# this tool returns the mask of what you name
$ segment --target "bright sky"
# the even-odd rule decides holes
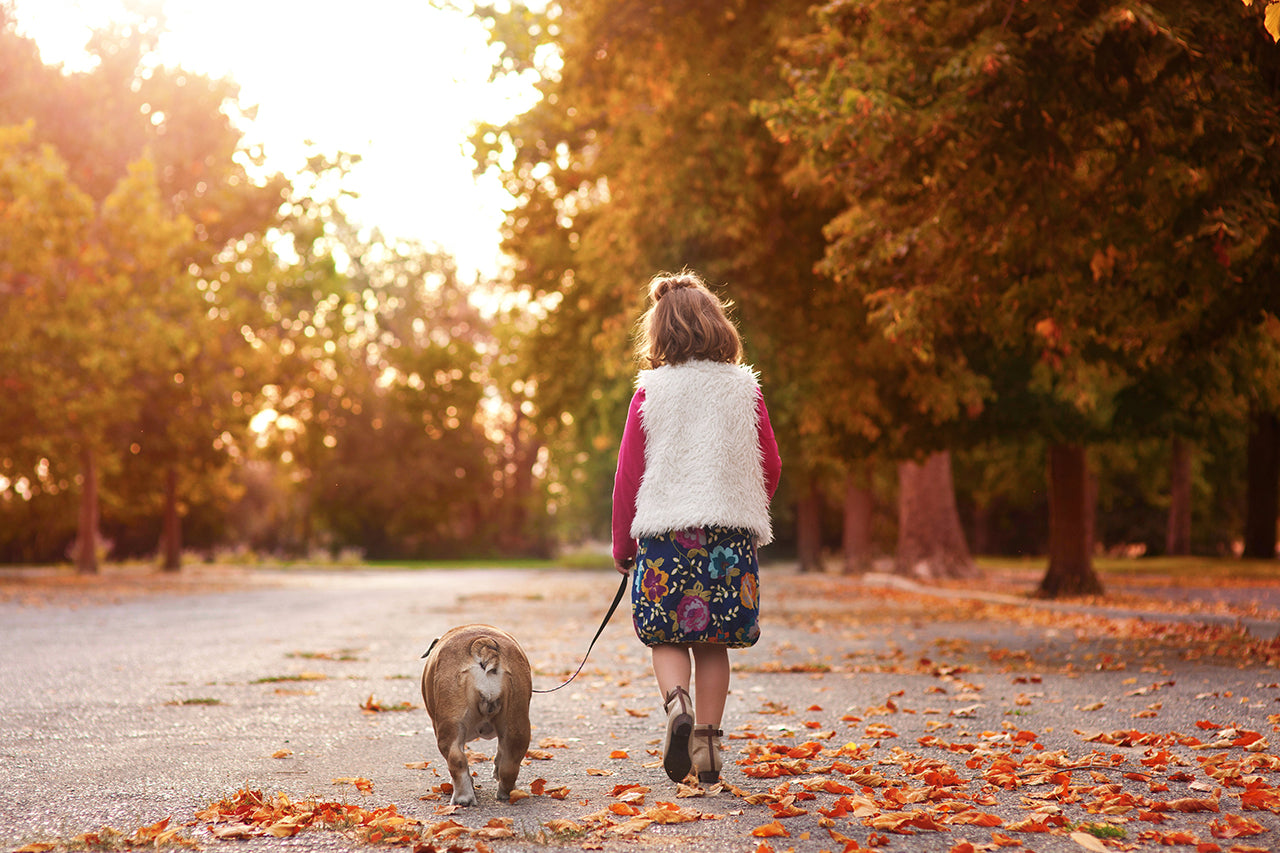
[[[327,154],[340,150],[363,155],[364,161],[352,175],[350,187],[362,197],[347,207],[353,219],[390,235],[437,244],[456,257],[464,278],[495,273],[498,263],[498,228],[508,199],[494,180],[472,178],[472,163],[462,149],[473,121],[502,122],[533,103],[529,88],[488,84],[489,54],[482,25],[457,13],[435,9],[425,0],[154,0],[165,12],[168,30],[158,45],[161,62],[239,82],[242,106],[258,105],[257,119],[245,139],[263,144],[271,167],[289,173],[298,171],[309,139]],[[129,21],[130,0],[16,0],[18,30],[36,39],[45,61],[77,68],[85,65],[84,46],[92,29],[113,19]]]

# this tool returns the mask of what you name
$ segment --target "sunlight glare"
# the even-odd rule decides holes
[[[474,179],[466,141],[475,122],[502,122],[531,106],[537,95],[527,83],[489,84],[490,54],[482,24],[459,13],[441,10],[422,0],[367,0],[359,5],[328,0],[162,0],[167,26],[156,51],[161,62],[217,77],[230,77],[240,85],[242,108],[258,107],[256,117],[246,129],[246,143],[264,145],[270,167],[292,175],[303,165],[310,140],[325,154],[343,151],[364,157],[351,173],[349,187],[360,195],[346,207],[355,220],[391,236],[437,245],[454,255],[463,274],[493,275],[498,267],[498,229],[510,200],[495,179]],[[45,60],[75,70],[89,66],[83,48],[93,28],[130,19],[131,0],[16,0],[18,30],[35,38]]]

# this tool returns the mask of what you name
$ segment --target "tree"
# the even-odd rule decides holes
[[[902,422],[907,442],[923,449],[972,444],[984,436],[1038,433],[1049,439],[1055,512],[1079,513],[1088,503],[1084,444],[1113,433],[1120,396],[1175,353],[1227,339],[1251,320],[1227,311],[1248,304],[1256,314],[1274,300],[1247,267],[1266,263],[1275,180],[1263,166],[1275,140],[1276,113],[1262,94],[1253,64],[1260,31],[1248,13],[1179,2],[1155,12],[1137,4],[1003,7],[965,2],[902,4],[839,2],[820,7],[815,33],[794,43],[789,52],[790,96],[761,106],[776,136],[802,151],[809,168],[794,177],[840,192],[846,207],[829,225],[825,268],[846,300],[870,305],[872,324],[893,341],[919,410]],[[1087,553],[1051,553],[1050,561],[1072,577],[1046,584],[1046,594],[1094,587]]]
[[[956,507],[950,455],[945,452],[936,452],[920,463],[908,460],[899,464],[899,539],[896,558],[898,573],[929,580],[944,577],[974,577],[978,572],[970,556]]]
[[[12,272],[16,290],[5,299],[3,373],[21,407],[15,417],[6,418],[5,439],[32,467],[43,458],[56,481],[62,472],[78,466],[81,498],[76,557],[79,571],[96,571],[98,557],[99,481],[103,470],[112,471],[120,459],[113,436],[136,417],[144,401],[132,380],[146,363],[155,335],[164,333],[146,298],[148,291],[169,280],[174,260],[189,231],[188,221],[168,218],[160,203],[150,163],[138,162],[96,211],[91,200],[70,183],[63,162],[49,147],[33,148],[26,132],[9,129],[3,139],[5,176],[0,194],[6,209],[19,213],[5,223],[16,231],[6,241],[1,263]]]
[[[1280,513],[1280,397],[1276,380],[1280,375],[1280,321],[1273,314],[1249,332],[1241,335],[1234,354],[1237,359],[1238,394],[1247,436],[1246,467],[1246,490],[1247,496],[1243,535],[1243,556],[1257,559],[1275,559],[1277,551],[1277,517]]]
[[[102,493],[126,518],[140,505],[165,514],[161,551],[167,568],[176,568],[180,549],[178,484],[197,489],[195,482],[226,461],[227,452],[247,424],[246,405],[253,392],[244,366],[251,361],[249,346],[240,333],[249,301],[233,304],[227,297],[236,290],[208,273],[225,251],[248,234],[263,232],[273,222],[285,182],[278,175],[263,181],[250,180],[240,159],[241,132],[233,126],[236,92],[233,85],[147,62],[161,23],[145,18],[130,26],[96,33],[89,45],[99,62],[92,71],[69,75],[40,64],[31,43],[15,34],[10,10],[0,10],[0,57],[16,72],[5,78],[6,121],[32,120],[32,136],[57,150],[70,184],[99,208],[100,225],[94,233],[106,253],[120,253],[120,258],[89,253],[80,263],[104,264],[106,277],[118,276],[119,297],[101,317],[128,310],[131,352],[150,355],[122,360],[132,374],[113,381],[147,404],[134,406],[135,419],[103,424],[103,447],[89,448],[78,442],[86,494],[93,504],[101,471],[114,477],[127,457],[133,467],[151,467],[152,491],[127,504],[113,487]],[[96,512],[85,506],[79,538],[83,566],[97,529]],[[146,177],[133,173],[141,161],[151,164]],[[107,406],[106,413],[123,416],[131,409]],[[45,455],[27,454],[27,470]],[[93,324],[84,329],[86,340],[96,340]],[[137,214],[129,229],[119,220]],[[58,470],[67,460],[50,459]],[[112,205],[130,213],[111,214]]]
[[[803,491],[841,460],[845,450],[827,437],[837,431],[866,429],[874,422],[844,404],[869,390],[854,371],[833,385],[811,375],[815,361],[846,350],[859,336],[839,305],[833,314],[813,268],[823,249],[822,224],[831,216],[822,194],[785,188],[782,178],[794,164],[750,109],[753,99],[779,90],[773,58],[777,40],[800,26],[808,2],[659,3],[599,0],[580,4],[552,4],[541,17],[518,5],[507,15],[485,6],[478,10],[505,51],[499,56],[499,73],[538,72],[542,99],[531,111],[502,127],[483,127],[476,137],[478,167],[496,169],[517,202],[506,226],[504,250],[516,260],[511,282],[547,311],[539,332],[527,340],[536,390],[535,408],[552,451],[552,467],[578,496],[592,530],[604,529],[618,437],[630,391],[629,331],[642,306],[644,284],[656,271],[694,267],[734,300],[751,362],[760,367],[788,471],[783,494],[806,510],[799,521],[806,542],[813,538],[813,495]],[[550,62],[545,47],[552,43],[560,49]]]

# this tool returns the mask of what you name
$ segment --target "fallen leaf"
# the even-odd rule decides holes
[[[623,823],[612,826],[607,829],[608,834],[623,835],[633,835],[641,832],[654,822],[646,817],[635,817],[630,820]]]
[[[789,837],[790,833],[777,819],[767,824],[757,827],[751,831],[751,836],[764,838],[771,837]]]
[[[1100,839],[1088,833],[1077,831],[1069,833],[1068,837],[1078,845],[1095,853],[1108,853],[1107,849]]]
[[[1184,813],[1203,812],[1219,812],[1219,801],[1215,799],[1185,798],[1180,798],[1160,804],[1161,808],[1155,810],[1170,810]]]
[[[862,823],[875,829],[891,831],[900,834],[914,834],[912,829],[921,829],[945,832],[947,828],[937,823],[931,815],[922,811],[908,811],[906,812],[889,812],[864,818]]]
[[[669,802],[659,802],[648,809],[642,814],[657,824],[667,825],[700,821],[704,816],[701,812],[691,808],[684,808]]]
[[[648,793],[652,790],[649,787],[639,783],[622,783],[617,785],[610,791],[609,796],[613,798],[619,798],[628,793],[634,792],[638,792],[642,794]]]
[[[1209,825],[1211,834],[1215,837],[1225,839],[1258,835],[1268,831],[1260,823],[1249,818],[1228,813],[1221,818],[1213,821]]]
[[[949,824],[972,825],[988,827],[998,827],[1004,825],[1004,821],[996,815],[970,810],[951,815],[945,822]]]

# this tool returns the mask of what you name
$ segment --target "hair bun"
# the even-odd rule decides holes
[[[672,276],[663,276],[656,279],[651,286],[650,294],[655,302],[661,300],[664,296],[673,291],[688,288],[696,288],[700,281],[692,275],[683,274]]]

